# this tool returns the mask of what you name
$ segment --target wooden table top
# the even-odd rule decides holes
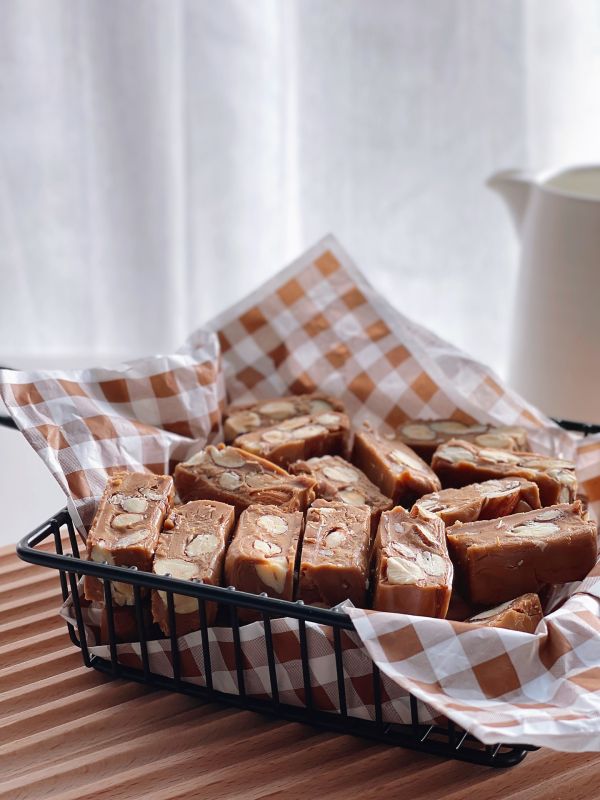
[[[57,572],[22,563],[12,547],[0,549],[0,800],[80,800],[86,798],[117,800],[196,798],[251,800],[258,798],[372,800],[386,798],[463,800],[473,792],[476,800],[600,799],[600,754],[559,754],[546,749],[528,755],[519,766],[503,770],[474,766],[332,733],[170,693],[153,690],[121,680],[112,681],[93,669],[86,669],[57,612],[61,599]]]

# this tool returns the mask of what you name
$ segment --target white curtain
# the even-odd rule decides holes
[[[491,171],[508,166],[544,167],[600,159],[600,5],[592,0],[453,0],[219,0],[80,0],[3,0],[0,14],[0,364],[96,363],[176,348],[191,329],[240,297],[329,230],[335,233],[375,284],[405,313],[505,372],[512,300],[517,287],[518,248],[504,210],[483,183]]]

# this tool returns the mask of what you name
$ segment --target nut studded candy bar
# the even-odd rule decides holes
[[[577,489],[577,483],[574,464],[569,461],[532,453],[511,452],[490,448],[481,448],[473,443],[462,440],[451,440],[437,448],[432,460],[432,467],[441,480],[444,487],[459,487],[480,481],[510,477],[520,477],[537,483],[542,507],[563,502],[571,502],[575,500]]]
[[[302,395],[274,398],[243,406],[231,406],[226,410],[224,418],[224,438],[226,443],[232,443],[237,436],[262,428],[272,426],[294,417],[309,415],[317,415],[328,412],[346,412],[343,404],[338,399],[322,394],[315,393]]]
[[[352,462],[363,471],[372,482],[377,485],[384,495],[391,498],[394,504],[410,505],[421,496],[441,489],[440,480],[426,463],[401,441],[391,436],[381,435],[366,426],[356,433],[352,458]]]
[[[374,546],[375,569],[375,584],[372,607],[377,610],[444,618],[448,609],[452,588],[453,568],[446,546],[445,527],[441,519],[435,516],[425,519],[412,516],[399,507],[382,514]]]
[[[211,499],[233,505],[239,513],[252,504],[277,505],[288,511],[303,510],[314,500],[314,481],[308,475],[292,476],[283,469],[260,457],[234,447],[220,447],[208,446],[188,461],[177,465],[174,475],[176,489],[182,501],[201,499]]]
[[[344,459],[338,456],[324,456],[319,458],[312,458],[307,461],[298,461],[290,466],[290,472],[297,474],[308,474],[317,482],[315,489],[318,498],[355,506],[367,505],[371,512],[371,528],[373,536],[376,531],[381,513],[392,508],[392,500],[384,495],[380,491],[367,477],[364,473]]]
[[[134,566],[143,571],[151,571],[153,558],[163,521],[172,504],[174,492],[172,477],[148,473],[119,472],[109,478],[90,529],[86,542],[88,559],[95,562],[119,566]],[[133,587],[125,583],[113,581],[111,585],[113,599],[119,606],[134,604]],[[85,597],[90,600],[104,601],[103,583],[93,576],[85,576],[84,583]]]
[[[285,420],[272,426],[239,436],[234,441],[235,446],[263,457],[283,467],[297,460],[329,454],[347,454],[350,432],[350,424],[347,416],[339,412],[325,412],[320,414],[296,417]]]
[[[277,506],[252,505],[241,514],[233,540],[228,550],[225,565],[225,578],[227,585],[235,586],[237,590],[258,594],[265,592],[268,596],[291,601],[293,597],[296,561],[304,525],[304,518],[302,512],[286,512]],[[240,609],[239,614],[243,619],[250,620],[258,618],[256,612]]]
[[[534,593],[529,593],[496,607],[479,613],[466,620],[471,623],[478,623],[488,627],[505,628],[523,632],[534,633],[543,616],[543,612],[539,597]]]
[[[173,578],[187,580],[196,579],[210,585],[220,586],[225,552],[235,520],[234,506],[211,500],[197,500],[174,508],[165,520],[164,529],[160,536],[153,564],[153,573],[160,575],[169,575]],[[176,633],[180,636],[199,628],[199,606],[196,598],[176,593],[173,598],[176,624]],[[165,592],[152,590],[152,617],[166,636],[170,631],[168,615],[167,596]],[[217,603],[207,602],[205,606],[207,625],[213,624],[217,611]]]
[[[406,422],[397,431],[397,437],[410,447],[429,464],[434,452],[438,446],[452,439],[458,438],[473,442],[482,447],[489,447],[512,451],[528,451],[529,447],[526,430],[519,426],[496,426],[485,424],[474,424],[470,425],[458,421],[446,419],[447,420],[414,420]]]
[[[307,512],[299,571],[298,598],[308,604],[329,608],[347,599],[351,600],[355,606],[365,608],[370,538],[370,514],[367,506],[353,506],[321,500],[317,500]]]
[[[421,497],[414,505],[411,514],[423,516],[434,515],[439,516],[448,527],[456,522],[470,522],[495,518],[540,508],[540,499],[537,484],[522,478],[507,478],[496,480],[490,480],[456,489],[447,489]]]
[[[131,605],[120,606],[114,603],[112,607],[114,635],[117,643],[140,641],[140,637],[135,606]],[[153,632],[153,626],[148,595],[142,597],[142,627],[147,637],[151,636]],[[104,605],[100,612],[100,643],[106,643],[110,642],[109,622],[108,617],[109,611]]]
[[[477,605],[491,605],[503,602],[529,592],[538,592],[544,584],[559,584],[583,579],[595,564],[597,552],[597,528],[595,523],[583,519],[581,505],[578,501],[572,504],[564,504],[509,516],[496,520],[457,524],[447,529],[448,547],[457,571],[460,586],[465,589],[471,602]]]

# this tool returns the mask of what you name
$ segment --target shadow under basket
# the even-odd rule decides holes
[[[432,754],[493,767],[518,765],[534,747],[520,744],[486,745],[445,718],[432,715],[432,710],[417,698],[396,687],[401,696],[408,722],[390,722],[387,718],[391,683],[369,659],[368,674],[361,674],[362,692],[368,684],[369,714],[356,715],[350,696],[352,690],[347,661],[349,652],[345,645],[354,630],[350,617],[344,613],[237,591],[234,587],[216,587],[84,560],[80,557],[79,538],[66,508],[21,539],[16,552],[23,561],[58,570],[63,600],[70,603],[69,635],[74,645],[81,649],[84,664],[116,678],[133,680],[163,690],[170,690],[341,733],[360,736],[390,745],[397,745]],[[182,640],[177,638],[174,594],[196,598],[198,612],[195,653],[199,661],[201,678],[190,680],[186,674],[189,649],[182,650]],[[266,691],[258,692],[249,686],[244,644],[244,630],[239,620],[239,609],[251,610],[259,621]],[[104,589],[103,647],[96,647],[85,620],[89,610],[80,593],[80,581],[85,574],[100,579]],[[134,604],[130,609],[136,645],[129,645],[129,658],[123,658],[116,619],[121,609],[114,604],[111,583],[115,580],[133,587]],[[291,703],[289,681],[283,683],[275,630],[281,617],[293,622],[294,636],[286,636],[286,648],[293,648],[292,658],[297,664],[297,687]],[[168,639],[153,638],[147,617],[147,600],[150,590],[165,592],[170,632]],[[322,658],[322,652],[315,652],[313,632],[318,631],[328,643],[333,666],[328,698],[334,702],[323,703],[323,687],[315,680],[316,658]],[[215,656],[221,654],[213,629],[207,625],[206,607],[211,601],[219,604],[218,631],[226,631],[230,681],[225,686],[219,678],[223,665],[216,666]],[[586,435],[600,431],[600,427],[574,423],[560,423],[566,428]],[[159,646],[166,670],[153,668],[154,654]]]

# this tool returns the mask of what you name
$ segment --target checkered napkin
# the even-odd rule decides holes
[[[50,470],[68,497],[70,513],[83,536],[91,521],[108,475],[123,469],[152,471],[158,473],[172,472],[175,464],[200,449],[210,437],[219,435],[224,394],[224,384],[219,362],[219,345],[215,335],[206,331],[197,335],[193,346],[185,346],[177,354],[145,358],[110,369],[103,368],[63,371],[37,371],[25,372],[0,370],[0,393],[9,412],[28,441]]]
[[[596,517],[600,509],[600,436],[580,440],[562,430],[507,388],[485,367],[403,316],[375,292],[334,239],[328,237],[252,294],[207,325],[220,341],[224,376],[229,399],[237,402],[318,389],[343,398],[355,423],[365,420],[392,430],[407,418],[424,417],[525,425],[536,451],[576,459],[579,482]],[[385,683],[388,721],[408,721],[406,691],[426,701],[433,714],[444,714],[486,743],[519,742],[575,751],[600,749],[600,571],[597,566],[560,608],[548,615],[535,635],[447,621],[348,608],[357,632],[344,636],[344,666],[351,713],[368,719],[372,713],[371,658],[380,667]],[[87,371],[80,374],[4,373],[3,397],[23,432],[88,518],[108,472],[120,466],[168,469],[174,460],[187,457],[219,429],[220,378],[217,349],[206,330],[193,333],[180,354],[165,360],[147,359],[117,371]],[[277,671],[286,700],[302,702],[302,675],[298,660],[296,622],[286,619],[273,622],[277,651]],[[310,625],[312,686],[324,703],[336,710],[335,662],[327,629]],[[270,693],[261,622],[242,627],[246,685],[260,696]],[[230,630],[217,628],[211,630],[211,654],[217,659],[219,687],[236,692]],[[191,633],[180,640],[184,674],[202,681],[200,635]],[[169,675],[169,640],[151,643],[152,667]],[[118,657],[139,664],[139,645],[121,644]],[[157,392],[151,375],[176,373]],[[112,382],[127,387],[128,395],[113,393]],[[111,433],[104,437],[105,420],[110,419]],[[107,655],[104,645],[96,644],[98,655]]]

